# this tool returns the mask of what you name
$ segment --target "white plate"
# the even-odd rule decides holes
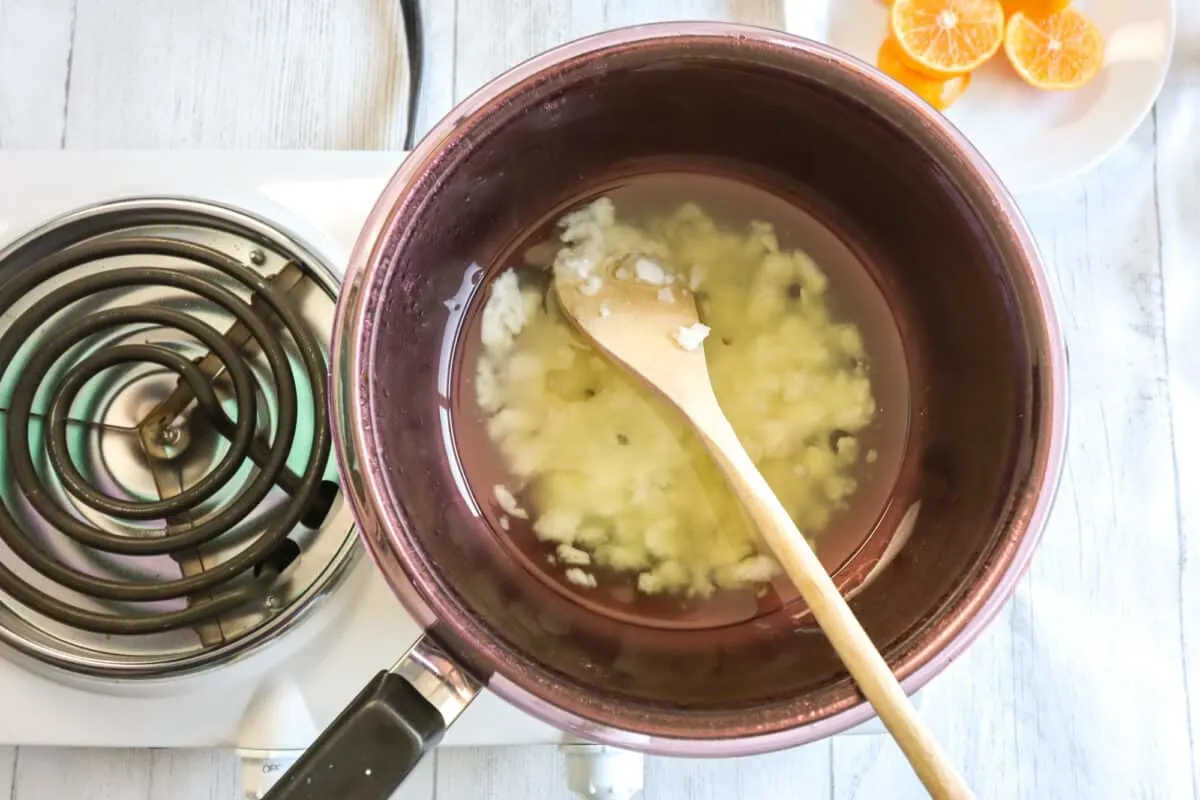
[[[1173,0],[1076,0],[1076,5],[1098,23],[1107,44],[1106,65],[1093,81],[1076,91],[1044,92],[1025,85],[1014,73],[1001,52],[974,76],[967,94],[947,111],[947,116],[972,141],[1015,194],[1033,191],[1078,175],[1098,163],[1131,135],[1155,102],[1165,77],[1174,40],[1175,18]],[[790,32],[833,45],[873,65],[879,46],[887,33],[887,7],[879,0],[785,0],[785,28]]]

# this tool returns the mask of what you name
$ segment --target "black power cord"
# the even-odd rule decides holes
[[[422,82],[424,56],[423,49],[423,34],[419,0],[401,0],[401,12],[404,26],[409,67],[409,90],[407,128],[404,143],[404,150],[411,150],[415,144],[417,119]]]

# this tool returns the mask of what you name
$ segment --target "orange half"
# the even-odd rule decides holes
[[[892,37],[887,37],[878,51],[877,64],[880,70],[907,87],[939,111],[947,109],[964,94],[970,83],[970,73],[943,80],[930,78],[910,68],[904,61],[898,45]]]
[[[890,13],[890,27],[903,61],[910,67],[927,76],[944,80],[975,70],[995,54],[1004,41],[1005,15],[1000,0],[894,0]]]
[[[1023,13],[1030,17],[1044,17],[1061,11],[1070,5],[1071,0],[1001,0],[1006,14]]]
[[[1103,37],[1096,25],[1078,9],[1069,7],[1059,12],[1042,18],[1030,17],[1022,13],[1014,14],[1008,22],[1005,37],[1005,52],[1010,62],[1020,77],[1034,87],[1049,90],[1068,90],[1083,86],[1096,76],[1103,64],[1105,47]]]

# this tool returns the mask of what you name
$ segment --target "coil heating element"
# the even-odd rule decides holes
[[[323,478],[330,452],[325,359],[313,328],[301,317],[287,291],[305,275],[304,267],[291,261],[271,276],[200,242],[128,233],[95,237],[48,254],[0,285],[0,382],[12,386],[3,418],[11,486],[42,521],[87,549],[122,556],[171,556],[184,565],[195,550],[240,526],[276,485],[291,497],[263,522],[247,546],[220,563],[165,580],[97,576],[62,561],[40,544],[27,510],[14,508],[11,496],[0,505],[0,539],[26,564],[60,586],[105,603],[134,604],[135,613],[104,613],[49,595],[0,563],[0,592],[62,624],[99,634],[149,634],[196,626],[263,597],[301,549],[289,536],[298,524],[319,528],[338,493],[338,485]],[[145,414],[134,430],[160,491],[157,501],[115,496],[94,486],[75,465],[68,447],[68,428],[95,423],[71,416],[86,385],[112,368],[144,363],[178,375],[175,391]],[[170,453],[197,425],[208,425],[229,443],[214,467],[190,486],[171,485]],[[290,336],[309,385],[315,431],[304,470],[298,475],[286,466],[296,432],[299,402],[296,381],[282,342]],[[231,329],[220,331],[178,303],[88,305],[93,298],[144,287],[163,287],[190,298],[184,306],[221,310],[235,321]],[[208,355],[190,359],[163,343],[130,343],[127,332],[150,327],[173,330],[207,348]],[[164,521],[163,526],[135,537],[97,526],[62,502],[65,497],[118,521]],[[218,508],[199,511],[242,469],[248,458],[256,466],[252,476]],[[277,397],[275,434],[269,443],[257,430],[259,396]],[[262,387],[246,356],[257,349],[268,364],[272,385]],[[236,405],[236,418],[229,417],[213,386],[222,375]],[[105,259],[134,256],[145,266],[78,269]],[[187,598],[186,607],[165,610],[136,605]],[[52,491],[34,462],[38,454],[62,491]],[[64,322],[39,339],[38,332],[55,315]],[[18,311],[21,300],[37,290],[42,296]],[[45,416],[35,413],[35,399],[43,397]],[[31,429],[40,421],[43,435],[31,438]],[[212,271],[181,269],[180,261]],[[250,295],[248,302],[231,285]]]

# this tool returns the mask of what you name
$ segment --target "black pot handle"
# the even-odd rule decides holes
[[[482,687],[431,640],[423,636],[391,670],[379,672],[266,794],[263,800],[388,800],[426,753],[437,745],[448,725],[456,719]]]

